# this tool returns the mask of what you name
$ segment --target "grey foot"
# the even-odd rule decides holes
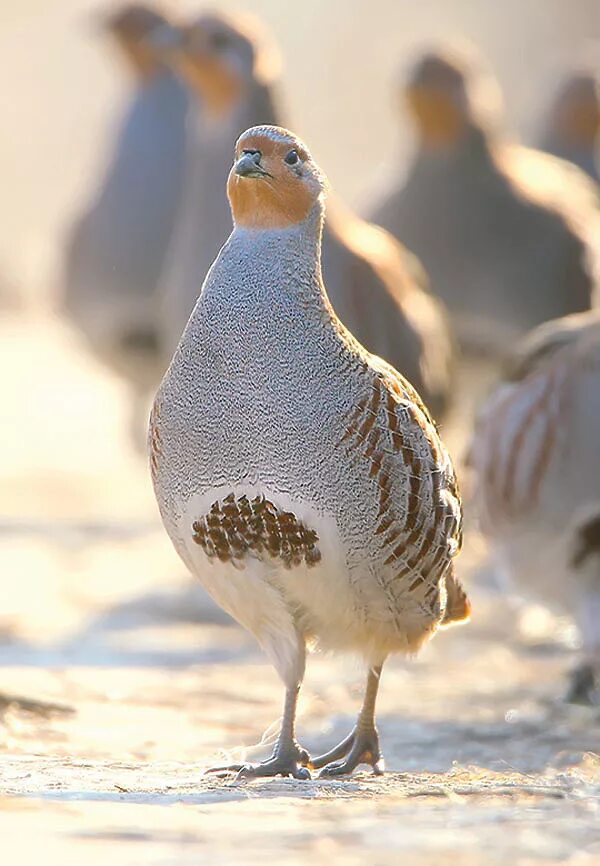
[[[590,664],[584,663],[574,669],[570,674],[570,683],[565,698],[566,702],[588,706],[592,706],[596,703],[598,696],[597,690],[600,685],[597,681],[594,669]]]
[[[367,730],[359,730],[355,728],[341,743],[328,752],[311,760],[308,766],[312,769],[321,769],[320,778],[331,778],[351,774],[360,764],[366,764],[372,767],[374,774],[381,775],[384,771],[384,762],[379,745],[379,736],[375,727]]]
[[[288,749],[277,749],[272,757],[263,762],[236,764],[210,768],[205,772],[217,775],[220,779],[235,774],[235,781],[256,778],[282,776],[304,780],[308,780],[312,777],[308,768],[310,764],[310,757],[306,751],[296,744]]]

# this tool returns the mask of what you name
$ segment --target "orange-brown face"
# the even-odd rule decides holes
[[[412,85],[406,89],[406,99],[410,110],[417,124],[424,143],[432,147],[445,147],[457,141],[461,136],[465,127],[464,113],[459,109],[449,95],[435,89],[417,85]]]
[[[244,97],[254,83],[265,83],[273,81],[277,71],[277,54],[259,23],[247,15],[238,13],[232,15],[222,12],[206,12],[188,24],[170,28],[159,40],[162,45],[163,59],[177,69],[178,73],[184,77],[191,90],[200,97],[203,111],[213,117],[223,116]]]
[[[210,18],[209,21],[200,21],[181,28],[181,44],[176,56],[176,65],[192,89],[199,94],[209,110],[214,114],[225,113],[230,106],[238,101],[242,94],[244,87],[242,68],[238,68],[231,58],[237,49],[234,42],[235,36],[223,25],[218,28]]]
[[[142,78],[149,77],[159,68],[161,64],[159,55],[151,41],[152,33],[167,25],[166,19],[157,12],[141,4],[132,4],[125,7],[106,21],[105,26],[114,39],[119,49],[131,66]]]
[[[556,96],[550,112],[550,126],[554,134],[558,134],[565,143],[586,148],[592,146],[600,130],[600,83],[593,72],[584,71],[579,73],[574,73],[565,80]]]
[[[588,144],[596,138],[600,129],[600,103],[593,98],[592,94],[587,98],[582,94],[565,103],[558,112],[558,126],[566,138],[576,143]]]
[[[259,229],[286,228],[304,221],[322,195],[324,188],[324,178],[302,142],[286,130],[276,127],[255,127],[242,134],[236,145],[234,163],[228,178],[227,190],[235,224],[244,228]]]
[[[468,93],[469,81],[473,74],[467,62],[452,53],[434,51],[423,55],[412,70],[404,90],[406,102],[418,128],[423,143],[433,148],[443,148],[451,145],[461,138],[469,121],[470,107]]]

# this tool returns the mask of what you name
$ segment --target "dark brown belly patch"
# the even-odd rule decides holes
[[[209,558],[232,563],[238,566],[243,566],[248,557],[263,559],[279,559],[285,568],[297,567],[304,563],[312,567],[322,559],[318,544],[319,538],[316,532],[310,529],[291,512],[281,511],[271,502],[259,495],[250,501],[245,495],[235,499],[233,492],[223,500],[214,502],[208,514],[194,521],[192,527],[194,542],[201,546]]]

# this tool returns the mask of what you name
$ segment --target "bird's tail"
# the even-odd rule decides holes
[[[445,577],[447,598],[445,612],[440,626],[444,627],[469,620],[471,613],[471,604],[465,591],[460,581],[455,575],[452,566]]]

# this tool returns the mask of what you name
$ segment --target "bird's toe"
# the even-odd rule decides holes
[[[265,778],[278,776],[291,777],[300,780],[311,780],[311,774],[307,767],[301,765],[296,761],[281,760],[277,757],[264,762],[253,764],[247,764],[242,766],[237,773],[235,779],[237,781],[245,781],[260,778]]]
[[[337,761],[329,764],[322,768],[319,774],[319,778],[333,778],[346,775],[352,772],[353,768],[349,769],[346,761]]]
[[[241,764],[232,764],[230,765],[216,766],[207,768],[203,772],[204,775],[213,775],[218,778],[222,778],[239,773],[245,765]]]
[[[346,757],[342,760],[332,762],[323,767],[318,778],[332,778],[349,775],[359,766],[364,764],[371,766],[374,775],[383,775],[385,767],[383,756],[380,753],[378,745],[361,748],[361,742],[356,740],[356,748],[353,747]]]

